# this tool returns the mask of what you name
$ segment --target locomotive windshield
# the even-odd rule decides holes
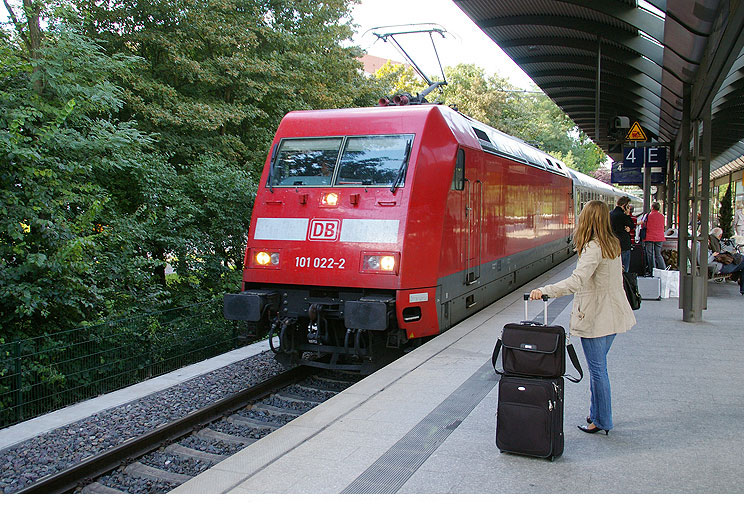
[[[385,135],[383,136],[359,136],[332,138],[294,138],[282,140],[277,153],[272,170],[269,186],[322,185],[366,185],[391,186],[406,168],[413,135]]]
[[[330,185],[342,142],[342,138],[302,138],[300,139],[286,139],[282,141],[277,154],[270,182],[270,186],[295,185]]]

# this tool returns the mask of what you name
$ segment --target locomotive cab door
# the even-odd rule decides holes
[[[465,284],[470,285],[475,284],[480,278],[480,273],[482,242],[483,194],[483,184],[477,177],[478,168],[470,164],[470,168],[466,167],[465,188],[466,207],[465,208],[466,230],[466,247],[465,251],[466,263],[466,272]]]

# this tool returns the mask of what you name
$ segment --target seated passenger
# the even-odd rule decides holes
[[[708,265],[713,268],[714,274],[732,274],[732,280],[738,280],[741,295],[744,295],[744,260],[736,258],[733,253],[721,252],[721,247],[720,240],[722,236],[722,228],[716,227],[711,230],[708,243]]]

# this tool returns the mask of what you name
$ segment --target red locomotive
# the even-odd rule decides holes
[[[242,292],[225,296],[225,317],[249,322],[258,336],[269,332],[280,340],[271,344],[280,361],[369,372],[425,339],[443,331],[572,255],[571,239],[578,185],[563,163],[533,147],[441,105],[420,105],[291,112],[282,120],[268,155],[255,201],[245,257]]]

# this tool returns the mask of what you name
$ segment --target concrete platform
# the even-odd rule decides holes
[[[708,307],[702,323],[683,323],[677,300],[644,301],[632,332],[617,336],[609,356],[615,429],[608,436],[584,434],[574,427],[587,416],[589,405],[589,376],[577,384],[566,381],[565,404],[565,453],[555,462],[500,453],[495,446],[495,417],[497,402],[497,377],[490,364],[491,351],[505,323],[523,319],[523,291],[565,278],[575,266],[575,257],[497,302],[447,332],[173,491],[177,493],[400,493],[430,494],[453,493],[738,493],[744,492],[744,454],[740,448],[744,426],[744,337],[742,321],[744,302],[735,283],[710,284]],[[571,297],[551,301],[552,322],[568,327]],[[574,340],[586,374],[586,365],[578,338]],[[540,312],[541,304],[532,303],[535,317]]]

